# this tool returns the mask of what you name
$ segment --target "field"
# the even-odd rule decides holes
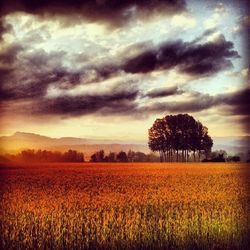
[[[248,236],[250,232],[250,220],[249,215],[250,199],[249,192],[250,165],[244,164],[215,164],[211,163],[197,164],[186,163],[160,164],[155,163],[133,164],[89,164],[68,164],[9,164],[0,166],[1,199],[0,204],[0,249],[7,249],[248,249],[250,242]]]

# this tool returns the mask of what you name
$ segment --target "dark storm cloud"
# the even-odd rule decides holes
[[[175,95],[179,95],[184,93],[184,91],[179,89],[177,86],[173,86],[175,87],[167,88],[160,88],[154,89],[148,92],[145,96],[152,98],[164,97],[169,96]]]
[[[12,26],[4,21],[4,19],[1,15],[1,7],[0,10],[0,41],[1,43],[3,39],[3,35],[6,33],[10,32],[12,30]]]
[[[10,100],[14,100],[27,99],[39,97],[44,96],[46,95],[48,86],[49,84],[57,81],[62,78],[62,76],[60,72],[55,72],[51,73],[47,74],[49,75],[41,74],[40,76],[43,78],[39,79],[39,73],[38,75],[37,73],[36,79],[27,79],[25,78],[21,80],[25,81],[28,80],[28,82],[26,83],[13,82],[12,84],[5,84],[5,81],[2,85],[1,83],[0,92],[0,96],[2,101]]]
[[[96,21],[107,22],[113,25],[120,25],[126,22],[138,14],[143,16],[147,16],[158,13],[172,14],[180,12],[185,10],[186,6],[185,0],[156,0],[158,1],[150,0],[83,0],[85,1],[78,0],[74,1],[70,0],[38,0],[34,1],[26,0],[5,0],[1,1],[0,8],[2,15],[20,11],[22,11],[33,14],[44,15],[62,15],[66,16],[70,14],[74,14],[79,17],[79,16],[92,21]]]
[[[250,88],[247,88],[236,92],[232,95],[226,96],[225,102],[229,105],[232,106],[233,112],[236,115],[241,115],[250,116]]]
[[[18,53],[22,51],[23,49],[23,47],[21,45],[17,44],[14,43],[14,44],[8,46],[1,50],[0,51],[0,90],[2,89],[4,84],[7,80],[8,78],[14,70],[14,65],[13,65],[17,58]],[[0,93],[1,96],[4,96],[2,95],[4,94]],[[0,45],[1,47],[1,42]]]
[[[2,100],[13,100],[26,99],[45,96],[48,88],[51,84],[55,84],[58,89],[69,89],[78,84],[79,84],[81,77],[85,78],[86,72],[82,71],[78,71],[67,68],[62,65],[65,59],[68,56],[66,52],[62,51],[52,52],[48,53],[43,50],[36,50],[32,52],[28,52],[18,45],[12,45],[5,49],[0,55],[0,63],[3,63],[0,67],[0,80],[1,84],[0,89],[0,95]]]
[[[197,112],[208,109],[215,106],[222,104],[223,102],[219,96],[218,97],[214,97],[206,94],[199,93],[199,95],[196,95],[196,98],[192,98],[191,100],[174,102],[175,101],[167,102],[162,102],[154,103],[148,106],[142,107],[141,111],[148,113],[160,113],[169,112],[173,113],[184,112]]]
[[[124,88],[119,91],[110,91],[110,93],[104,94],[92,94],[72,96],[62,96],[54,98],[44,98],[37,103],[35,101],[33,108],[33,112],[36,114],[56,115],[69,116],[78,116],[83,115],[92,114],[97,112],[103,114],[122,114],[126,113],[129,114],[132,110],[136,108],[137,104],[135,103],[135,99],[137,98],[139,91],[133,88]]]
[[[146,73],[159,70],[166,70],[177,67],[180,72],[195,76],[207,76],[212,75],[222,70],[232,67],[232,63],[230,59],[239,57],[237,51],[233,50],[233,43],[225,40],[225,39],[222,35],[219,39],[213,42],[209,42],[202,44],[186,43],[181,40],[170,42],[166,42],[145,51],[134,57],[129,59],[124,63],[123,68],[127,73]]]
[[[176,87],[165,89],[156,89],[146,93],[142,89],[140,94],[138,88],[130,88],[128,75],[135,74],[146,74],[155,71],[166,71],[175,68],[181,72],[196,77],[212,75],[231,66],[232,66],[231,59],[239,57],[238,53],[233,49],[233,43],[221,36],[219,40],[198,44],[195,42],[184,42],[181,40],[169,42],[168,41],[157,45],[148,42],[131,45],[127,48],[126,56],[112,59],[92,61],[84,55],[70,55],[63,51],[51,52],[49,53],[43,50],[27,50],[18,44],[14,44],[4,49],[0,54],[0,61],[4,67],[0,68],[1,76],[0,96],[2,100],[9,103],[26,99],[32,101],[32,113],[39,115],[48,114],[74,116],[84,115],[99,112],[107,114],[129,115],[129,114],[169,112],[196,112],[207,109],[211,107],[225,103],[225,98],[219,97],[215,98],[208,95],[198,95],[187,101],[183,102],[169,103],[165,102],[161,103],[153,103],[147,106],[140,106],[137,101],[146,97],[153,98],[182,94],[184,92]],[[114,88],[110,89],[108,93],[100,94],[96,93],[79,96],[71,96],[67,95],[56,97],[46,98],[49,87],[54,87],[57,89],[65,90],[73,88],[77,85],[82,85],[94,83],[105,84],[101,82],[112,78],[115,76],[123,76],[125,81],[120,84],[123,88],[122,91],[118,91]],[[69,62],[69,58],[74,62],[74,56],[77,60],[77,68],[72,69],[65,66],[64,62]],[[211,34],[212,30],[208,30],[202,34],[198,41],[203,37]],[[235,106],[235,99],[227,99],[228,105]]]
[[[75,85],[79,83],[79,74],[77,73],[68,72],[65,70],[60,71],[58,68],[58,71],[54,70],[53,72],[49,71],[47,73],[43,72],[38,72],[34,73],[32,77],[25,77],[21,79],[26,83],[18,82],[14,82],[13,81],[11,85],[6,79],[14,81],[11,77],[12,71],[10,70],[2,70],[4,75],[2,77],[3,81],[0,87],[0,96],[2,101],[7,100],[16,100],[34,98],[44,96],[47,94],[47,91],[50,84],[54,84],[58,89],[71,89]],[[1,68],[0,73],[1,75]]]
[[[38,96],[45,95],[49,86],[53,83],[60,89],[69,89],[80,84],[89,84],[95,82],[101,82],[123,73],[144,74],[156,71],[166,71],[170,69],[176,68],[181,72],[196,77],[212,75],[232,65],[231,59],[239,57],[238,53],[233,50],[233,43],[221,37],[219,40],[202,44],[186,43],[180,40],[171,42],[166,42],[157,46],[146,44],[141,51],[137,49],[135,54],[133,47],[129,46],[132,52],[129,59],[121,58],[126,61],[115,64],[107,62],[101,62],[93,64],[84,58],[83,60],[86,65],[75,69],[67,68],[63,66],[63,62],[68,60],[69,56],[66,52],[62,51],[52,52],[48,53],[43,50],[36,50],[31,52],[25,51],[21,46],[13,44],[0,53],[0,62],[7,65],[1,70],[5,73],[0,77],[7,80],[2,82],[1,89],[1,95],[2,99],[17,99],[30,98]],[[148,97],[157,97],[175,94],[176,89],[170,89],[153,92],[148,94]],[[9,70],[5,69],[8,64]],[[81,61],[77,63],[81,66]],[[22,51],[22,55],[18,54]]]
[[[244,43],[243,47],[245,48],[246,54],[249,55],[250,53],[249,38],[250,40],[250,20],[249,3],[248,6],[248,12],[246,12],[246,14],[241,16],[238,21],[238,29],[234,35],[236,36],[241,35],[244,37]],[[246,59],[247,64],[250,69],[250,61],[249,56],[247,56]]]
[[[7,47],[2,51],[0,49],[0,63],[5,64],[12,64],[16,59],[19,52],[23,50],[23,48],[20,44],[16,44],[14,43]]]
[[[229,116],[238,115],[248,130],[250,125],[245,121],[249,121],[250,114],[249,111],[249,99],[250,89],[244,89],[232,93],[222,94],[214,96],[197,92],[185,92],[190,95],[190,98],[184,101],[176,101],[150,102],[149,104],[145,104],[145,102],[140,103],[145,96],[139,90],[135,85],[125,85],[120,83],[119,87],[112,89],[104,93],[93,92],[92,94],[66,95],[61,95],[57,97],[49,97],[37,96],[28,106],[23,106],[19,112],[25,111],[37,116],[48,115],[67,117],[71,116],[74,117],[93,114],[106,115],[130,116],[139,117],[146,117],[153,114],[178,113],[187,112],[196,113],[212,108],[223,108],[225,111],[224,115]],[[185,91],[172,88],[173,89],[172,93],[164,93],[172,96]],[[157,97],[154,93],[152,98]]]
[[[5,94],[7,93],[4,93],[3,88],[4,83],[10,74],[11,74],[12,70],[11,68],[7,67],[1,67],[0,65],[0,94],[1,100],[5,98]]]
[[[107,79],[123,71],[134,74],[144,74],[156,71],[166,71],[175,68],[181,72],[195,77],[206,76],[210,76],[233,66],[231,60],[240,57],[236,50],[235,52],[233,42],[225,40],[224,36],[221,36],[218,40],[205,43],[197,44],[193,42],[190,43],[180,40],[169,42],[165,42],[159,45],[154,45],[147,42],[139,44],[140,48],[138,48],[138,45],[130,46],[126,51],[126,56],[122,52],[122,58],[123,62],[115,64],[111,63],[103,63],[95,65],[89,65],[87,69],[95,71],[96,75],[95,81],[99,81]],[[201,41],[201,37],[205,37],[214,32],[214,30],[206,30],[197,41]]]
[[[242,123],[245,127],[248,133],[250,129],[250,125],[248,122],[250,119],[250,89],[246,88],[232,93],[222,94],[216,96],[212,96],[205,94],[199,92],[191,93],[193,97],[191,100],[175,102],[171,101],[172,102],[162,102],[154,103],[150,105],[146,106],[140,108],[140,113],[164,113],[169,112],[173,113],[190,112],[199,112],[210,108],[223,106],[225,111],[224,115],[234,116],[235,115],[240,116]]]
[[[230,111],[229,115],[236,115],[241,117],[241,122],[246,132],[249,133],[250,129],[250,89],[248,86],[248,88],[241,90],[238,91],[231,95],[227,96],[225,102],[229,105]]]
[[[2,40],[2,36],[6,31],[6,30],[2,21],[0,17],[0,42]]]

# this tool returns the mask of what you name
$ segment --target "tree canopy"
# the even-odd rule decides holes
[[[153,125],[149,130],[149,138],[148,145],[150,149],[154,152],[158,151],[160,154],[161,161],[177,161],[181,160],[184,161],[189,161],[189,152],[192,151],[193,153],[193,160],[196,161],[196,154],[198,154],[199,161],[202,153],[206,154],[211,151],[213,145],[213,141],[208,134],[208,127],[203,126],[201,122],[197,121],[191,116],[187,114],[179,114],[177,115],[168,115],[160,119],[156,119]]]

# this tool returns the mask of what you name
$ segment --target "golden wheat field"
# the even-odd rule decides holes
[[[248,235],[250,227],[249,211],[250,199],[248,192],[249,188],[250,166],[246,164],[218,164],[208,163],[198,164],[184,163],[160,164],[155,163],[125,164],[91,163],[76,164],[60,163],[58,164],[2,164],[0,168],[1,173],[0,248],[5,249],[248,249],[250,245]]]

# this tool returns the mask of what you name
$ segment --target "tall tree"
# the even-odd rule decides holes
[[[152,127],[152,128],[149,129],[149,140],[148,145],[150,149],[154,152],[158,151],[159,152],[161,161],[166,161],[166,152],[168,148],[170,143],[169,139],[170,139],[169,129],[166,122],[165,118],[161,119],[157,119],[154,123]]]
[[[191,116],[187,114],[180,114],[176,115],[168,115],[161,119],[157,119],[149,130],[149,140],[148,144],[150,149],[155,152],[156,151],[160,152],[160,157],[161,161],[173,161],[173,159],[179,161],[181,152],[181,161],[188,161],[189,155],[189,151],[193,151],[193,160],[196,161],[197,160],[196,156],[198,151],[199,161],[202,152],[208,152],[211,148],[213,144],[211,137],[208,134],[208,129],[203,126],[201,122],[197,121]]]

